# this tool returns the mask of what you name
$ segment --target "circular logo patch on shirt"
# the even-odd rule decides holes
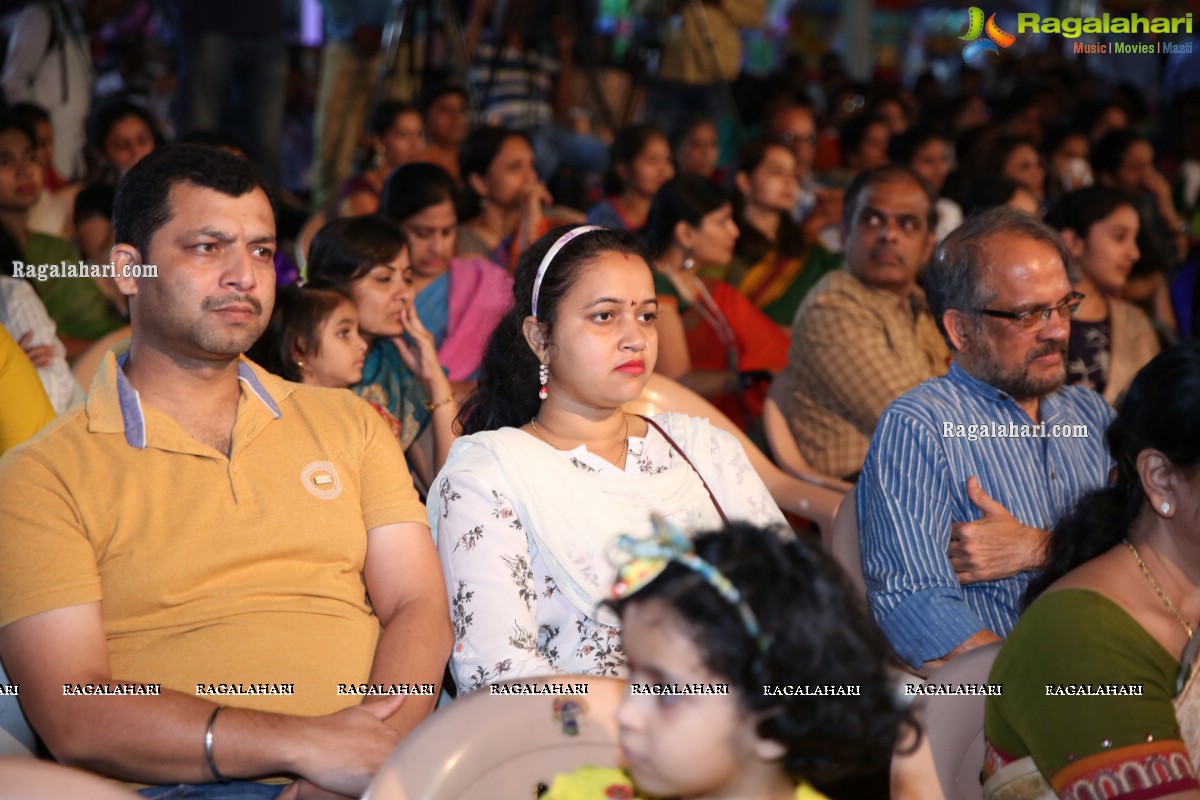
[[[340,478],[333,463],[326,461],[319,461],[311,463],[304,468],[301,475],[301,482],[310,493],[319,499],[330,500],[340,496],[342,489]]]

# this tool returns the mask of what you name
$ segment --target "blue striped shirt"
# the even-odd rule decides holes
[[[1025,525],[1048,530],[1086,492],[1106,485],[1111,461],[1103,436],[1114,413],[1098,393],[1071,385],[1042,398],[1039,411],[1048,433],[1057,425],[1086,425],[1073,436],[1010,435],[1033,423],[1013,398],[972,376],[954,362],[946,376],[926,381],[890,403],[876,427],[858,484],[857,497],[862,559],[871,610],[900,657],[914,666],[943,656],[983,628],[1006,637],[1019,615],[1021,597],[1035,573],[1028,571],[1007,579],[960,585],[947,555],[951,522],[971,522],[983,516],[965,492],[968,478],[976,475],[984,491]]]

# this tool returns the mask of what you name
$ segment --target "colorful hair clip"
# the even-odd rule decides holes
[[[671,562],[679,563],[697,573],[737,610],[746,630],[758,643],[761,650],[765,652],[769,645],[769,639],[762,633],[755,614],[734,584],[714,566],[696,555],[692,541],[656,513],[652,517],[655,533],[652,538],[639,540],[623,533],[616,542],[617,548],[630,556],[629,560],[619,568],[612,592],[613,599],[625,599],[635,594],[661,574]]]

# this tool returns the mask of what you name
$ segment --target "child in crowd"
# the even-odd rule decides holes
[[[246,356],[274,374],[291,381],[330,388],[348,388],[361,380],[368,346],[359,331],[358,311],[353,299],[336,289],[301,286],[286,286],[277,288],[274,310],[267,328]],[[379,404],[370,403],[387,421],[395,436],[400,437],[401,427],[400,421]]]
[[[621,536],[617,547],[632,557],[619,572],[610,603],[620,617],[631,688],[616,713],[625,769],[586,767],[556,778],[545,800],[658,797],[691,798],[730,796],[768,800],[823,798],[810,784],[887,764],[898,733],[916,728],[910,717],[896,706],[886,673],[887,644],[853,598],[835,563],[816,545],[774,531],[736,522],[720,532],[699,535],[692,541],[658,521],[655,538],[639,541]],[[634,692],[635,685],[706,686],[726,694],[677,695]],[[800,687],[827,688],[846,687],[847,693],[799,694]]]

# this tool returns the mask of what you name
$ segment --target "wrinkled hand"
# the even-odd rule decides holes
[[[364,793],[377,771],[402,738],[400,732],[384,722],[399,710],[405,698],[400,695],[384,700],[351,707],[316,720],[316,730],[309,751],[296,770],[305,780],[289,788],[293,798],[328,797],[328,794],[306,795],[310,789],[320,789],[328,793],[359,797]]]
[[[427,390],[446,380],[439,361],[434,336],[423,325],[412,303],[408,303],[404,308],[401,320],[409,338],[402,336],[392,337],[392,341],[396,347],[404,363]]]
[[[20,346],[35,367],[46,367],[52,363],[57,355],[56,349],[53,344],[41,345],[32,345],[33,331],[28,331],[19,341]]]
[[[1044,564],[1047,532],[1025,526],[1013,517],[1004,506],[986,494],[974,475],[967,482],[967,496],[983,515],[978,521],[952,523],[948,555],[960,584],[998,580],[1011,577],[1023,571],[1040,567]]]

